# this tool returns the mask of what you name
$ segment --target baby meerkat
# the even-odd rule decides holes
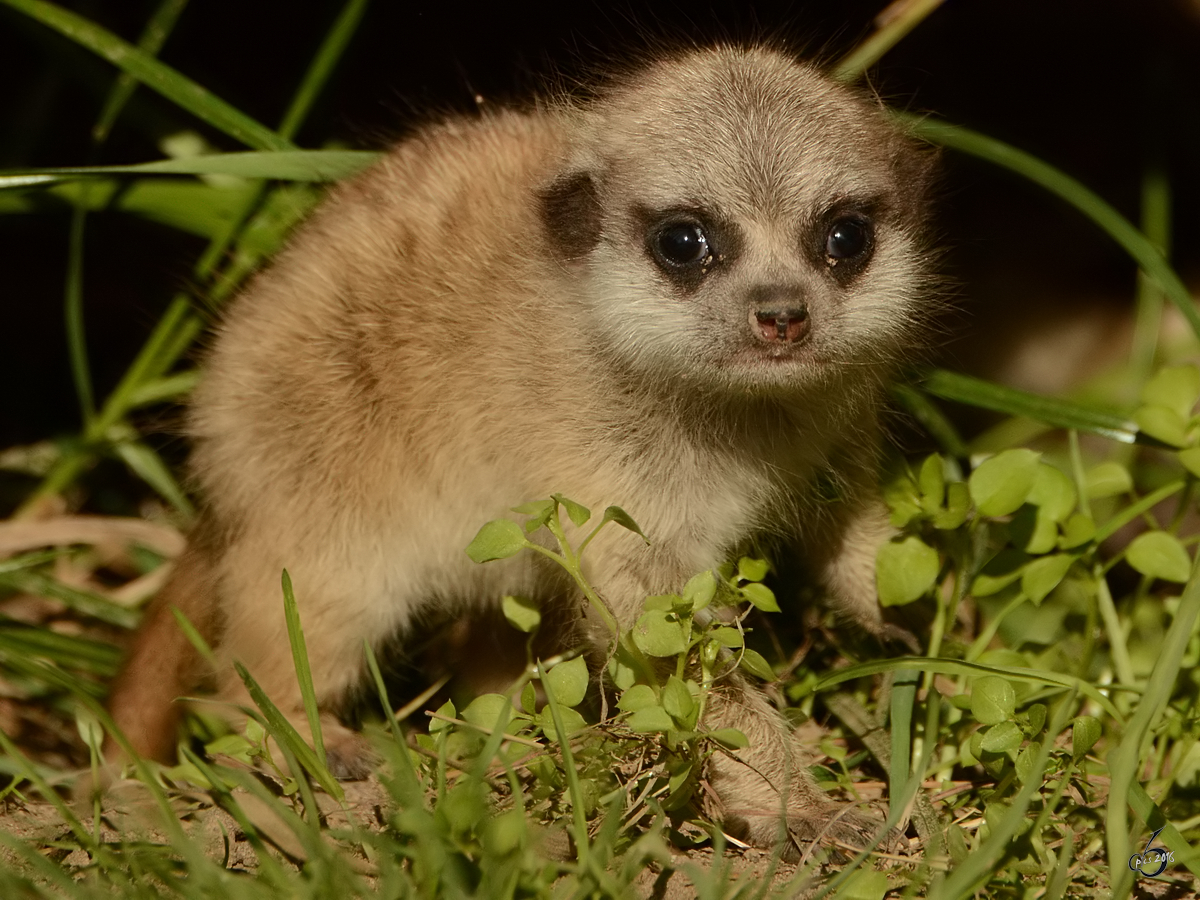
[[[932,306],[929,258],[921,237],[930,157],[888,126],[879,105],[771,49],[725,47],[671,55],[615,81],[595,99],[445,121],[414,133],[365,173],[341,185],[227,311],[192,403],[193,473],[205,510],[169,583],[146,618],[112,694],[112,714],[140,754],[167,759],[174,753],[179,698],[206,674],[169,610],[180,608],[218,649],[218,697],[246,702],[232,663],[239,660],[302,731],[305,721],[283,617],[279,573],[289,569],[302,618],[331,767],[342,777],[365,775],[371,758],[362,738],[337,720],[365,674],[362,647],[410,631],[422,610],[461,615],[515,593],[575,609],[585,604],[535,553],[478,566],[463,551],[481,525],[520,503],[558,492],[587,505],[620,504],[651,540],[613,530],[588,548],[587,575],[623,627],[633,625],[647,595],[677,591],[691,575],[722,563],[750,540],[766,538],[795,547],[821,576],[832,604],[876,635],[884,632],[874,588],[874,552],[889,533],[874,475],[877,410],[888,373],[917,350]],[[747,750],[713,757],[710,781],[723,803],[726,827],[763,846],[779,840],[782,812],[793,837],[813,837],[828,826],[833,808],[803,769],[790,731],[762,694],[735,676],[721,683],[707,705],[706,727],[738,727],[750,738]],[[609,633],[584,624],[582,637],[606,649]]]

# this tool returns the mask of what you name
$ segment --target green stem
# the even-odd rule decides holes
[[[1200,312],[1184,284],[1152,241],[1108,203],[1077,180],[1029,153],[990,137],[960,126],[907,113],[893,113],[896,119],[906,126],[914,136],[972,155],[1013,171],[1066,201],[1089,218],[1125,249],[1147,275],[1181,311],[1195,333],[1200,337]]]
[[[1185,487],[1186,481],[1181,479],[1163,486],[1135,503],[1125,508],[1102,526],[1098,527],[1094,540],[1096,544],[1100,544],[1127,524],[1150,510],[1159,503]]]
[[[886,18],[882,13],[876,20],[877,30],[840,61],[833,69],[832,76],[839,81],[849,82],[857,79],[940,5],[945,0],[911,0],[904,4],[893,4],[886,8],[885,13],[894,13]]]
[[[1104,574],[1097,565],[1094,572],[1097,588],[1097,604],[1099,613],[1108,635],[1114,669],[1119,684],[1133,686],[1135,682],[1132,666],[1120,620]]]
[[[1161,325],[1163,293],[1143,272],[1139,272],[1134,329],[1130,359],[1129,387],[1134,393],[1130,400],[1136,399],[1136,394],[1149,378],[1154,367]],[[1170,184],[1165,171],[1159,164],[1148,167],[1143,178],[1141,224],[1147,239],[1166,257],[1169,251],[1170,239],[1171,193]]]
[[[979,657],[987,647],[1005,618],[1029,599],[1021,592],[1004,607],[995,616],[983,629],[967,650],[964,658],[968,661],[973,661]]]

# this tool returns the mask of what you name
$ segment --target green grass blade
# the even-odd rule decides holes
[[[1186,488],[1187,481],[1180,479],[1165,484],[1136,502],[1121,509],[1110,519],[1098,526],[1094,539],[1098,545],[1114,534],[1127,524],[1147,513],[1160,503]]]
[[[0,0],[0,1],[92,51],[142,83],[215,128],[254,149],[273,150],[294,149],[288,141],[186,77],[133,45],[81,16],[42,0]]]
[[[1145,744],[1151,738],[1177,682],[1183,657],[1200,613],[1200,567],[1194,565],[1192,576],[1187,585],[1147,682],[1144,694],[1124,730],[1119,743],[1108,757],[1111,780],[1105,828],[1110,869],[1113,873],[1113,898],[1126,896],[1132,885],[1132,873],[1126,865],[1130,855],[1128,811],[1127,806],[1132,788],[1136,783]]]
[[[140,441],[126,440],[114,444],[114,452],[128,467],[134,473],[151,487],[177,511],[190,519],[195,515],[195,508],[170,470],[155,451]]]
[[[86,218],[86,208],[82,204],[73,211],[69,233],[69,243],[67,269],[65,281],[64,315],[70,367],[81,411],[82,419],[85,426],[95,417],[95,404],[88,360],[84,322],[82,278],[83,266],[83,249]]]
[[[820,678],[814,687],[814,691],[821,692],[843,682],[887,672],[911,669],[927,672],[973,677],[984,675],[998,675],[1008,680],[1078,691],[1096,702],[1120,725],[1125,719],[1114,704],[1096,687],[1076,677],[1047,670],[987,665],[943,658],[915,657],[900,657],[857,664],[836,670]]]
[[[969,448],[953,424],[925,394],[908,384],[897,383],[893,385],[890,390],[892,396],[902,408],[918,422],[930,436],[934,438],[945,453],[960,459],[967,459],[970,455]]]
[[[70,365],[85,428],[95,416],[94,393],[88,361],[83,303],[83,253],[88,191],[85,185],[73,213],[69,236],[69,249],[65,291],[65,321]],[[155,56],[187,1],[166,0],[152,18],[139,43],[139,50],[151,57]],[[128,74],[123,72],[110,92],[100,118],[93,130],[93,142],[95,151],[103,144],[113,123],[137,84]]]
[[[132,409],[161,402],[177,400],[183,396],[192,392],[199,380],[199,370],[189,370],[170,376],[149,381],[141,385],[129,395],[129,408]]]
[[[1198,337],[1200,337],[1200,313],[1182,281],[1153,242],[1109,204],[1080,182],[1031,154],[995,139],[963,127],[906,113],[893,113],[916,137],[972,155],[1013,171],[1066,201],[1092,220],[1123,248],[1181,311]]]
[[[79,613],[127,629],[134,629],[140,617],[136,611],[119,605],[93,592],[67,586],[42,573],[26,571],[0,574],[0,585],[6,585],[36,595],[58,600]]]
[[[275,890],[287,890],[288,880],[281,865],[267,849],[264,839],[227,786],[224,774],[236,784],[251,792],[258,783],[249,773],[236,773],[213,765],[184,745],[182,753],[185,760],[196,767],[212,786],[211,792],[220,806],[234,818],[258,856],[259,876]]]
[[[58,633],[45,628],[19,624],[2,623],[0,627],[0,658],[38,658],[50,661],[63,670],[75,670],[110,678],[116,674],[122,655],[119,649],[112,645],[80,636]]]
[[[247,688],[250,698],[261,711],[269,731],[282,748],[286,747],[302,768],[310,773],[327,793],[339,801],[344,800],[344,792],[307,743],[287,718],[269,698],[243,665],[235,662],[235,669]],[[297,778],[303,778],[302,772],[294,772]]]
[[[382,154],[371,151],[312,150],[284,150],[219,153],[178,159],[166,159],[141,164],[23,169],[0,174],[0,189],[22,189],[75,179],[107,175],[190,175],[221,174],[248,178],[313,182],[334,181],[353,175],[380,158]]]
[[[314,751],[322,766],[327,768],[327,760],[321,728],[320,715],[316,698],[303,630],[298,611],[293,588],[289,573],[285,569],[282,573],[281,580],[286,624],[294,665],[306,715],[312,735]]]
[[[189,0],[162,0],[143,30],[137,46],[144,53],[152,57],[157,56]],[[136,88],[137,80],[127,72],[121,72],[106,101],[92,134],[94,143],[104,143],[116,120]]]
[[[170,610],[178,625],[187,639],[209,666],[215,670],[218,666],[218,661],[212,648],[197,628],[183,612],[175,606],[171,606]]]
[[[881,23],[882,15],[877,19],[878,29],[839,62],[831,73],[835,79],[848,82],[858,78],[930,14],[941,5],[944,0],[914,0],[899,7],[900,11]],[[897,8],[896,4],[892,4],[887,11]]]
[[[1156,830],[1161,827],[1160,842],[1177,855],[1176,862],[1184,864],[1195,877],[1200,878],[1200,852],[1191,846],[1175,826],[1167,821],[1162,811],[1149,796],[1141,785],[1135,781],[1128,784],[1128,801],[1130,807],[1149,829]]]
[[[1043,396],[942,369],[935,369],[928,372],[920,386],[928,393],[942,399],[966,404],[1015,416],[1023,416],[1064,428],[1071,428],[1096,434],[1125,443],[1150,442],[1141,437],[1137,425],[1123,415],[1096,409],[1069,401]]]
[[[0,575],[32,569],[55,560],[67,552],[63,547],[45,550],[39,550],[14,556],[0,561]]]
[[[190,304],[183,294],[176,296],[131,365],[85,433],[84,446],[62,456],[51,469],[38,487],[16,512],[15,517],[20,518],[37,509],[44,498],[58,495],[70,485],[92,462],[94,446],[104,439],[111,428],[119,422],[129,407],[128,396],[146,380],[160,375],[164,348],[176,339],[179,331],[192,326],[198,331],[200,326],[190,314]]]
[[[563,763],[572,809],[577,854],[581,869],[586,869],[588,864],[589,846],[587,826],[582,789],[570,747],[570,742],[562,721],[561,711],[549,680],[545,676],[544,664],[539,661],[537,665],[540,682],[547,699],[547,704],[550,708],[557,738],[563,757]]]
[[[324,40],[308,69],[279,127],[279,134],[289,140],[293,138],[306,117],[313,103],[340,60],[349,42],[355,33],[370,0],[348,0]]]
[[[913,776],[911,771],[912,717],[919,677],[915,670],[904,669],[896,671],[892,686],[890,715],[891,719],[891,742],[889,766],[889,819],[899,820],[902,810],[897,808],[907,795],[908,782]]]
[[[1128,387],[1133,394],[1129,399],[1133,400],[1152,373],[1156,358],[1161,327],[1163,293],[1146,275],[1144,271],[1139,273],[1136,301],[1136,313],[1130,357],[1130,378]],[[1142,193],[1142,229],[1147,238],[1167,257],[1170,244],[1171,216],[1172,212],[1171,187],[1166,172],[1160,165],[1149,167],[1143,178]]]

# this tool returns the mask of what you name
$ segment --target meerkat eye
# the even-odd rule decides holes
[[[825,246],[826,261],[831,266],[835,266],[844,261],[863,261],[873,248],[873,229],[870,221],[860,216],[847,216],[835,220],[830,226],[826,235]]]
[[[713,256],[708,237],[699,223],[688,220],[666,222],[651,234],[650,248],[657,262],[665,269],[676,269],[688,267],[706,267],[711,261]]]

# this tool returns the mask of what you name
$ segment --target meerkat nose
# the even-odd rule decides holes
[[[754,312],[754,318],[760,338],[767,342],[779,342],[794,343],[800,341],[808,332],[808,311],[806,305],[802,304],[778,310],[758,310]]]

